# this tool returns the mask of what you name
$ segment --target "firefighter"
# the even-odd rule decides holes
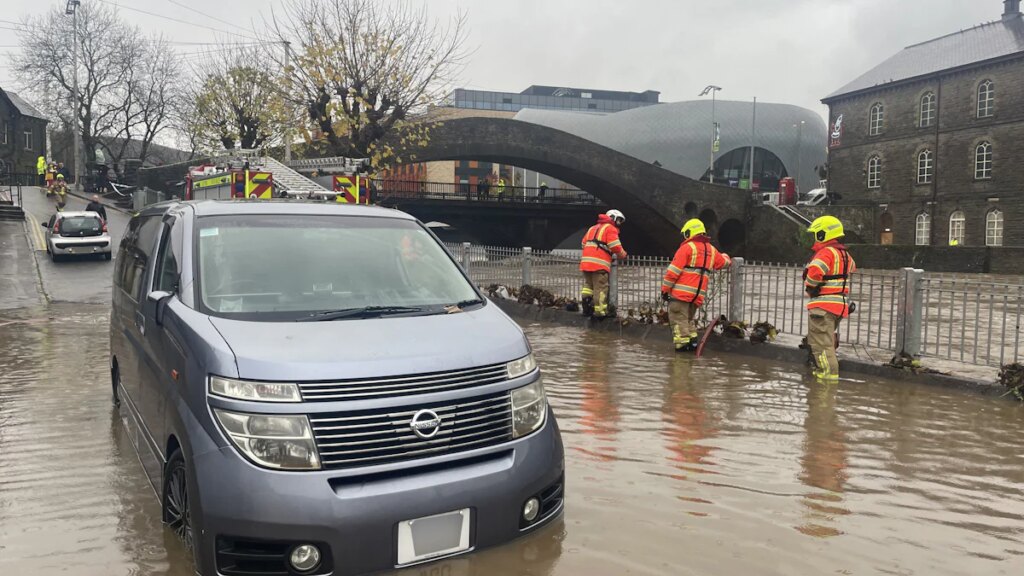
[[[698,335],[694,318],[698,309],[704,302],[711,273],[731,265],[730,256],[715,249],[708,237],[704,223],[698,219],[691,219],[685,223],[681,230],[683,241],[664,275],[661,291],[663,300],[668,302],[669,321],[672,328],[673,344],[677,351],[696,350]]]
[[[504,200],[506,188],[506,182],[504,178],[499,178],[493,190],[499,202]]]
[[[58,174],[51,186],[51,193],[56,196],[57,211],[62,211],[66,205],[66,199],[67,187],[63,174]]]
[[[42,186],[46,185],[46,181],[45,177],[47,165],[45,156],[41,155],[37,158],[37,165],[38,185],[42,187]]]
[[[807,304],[809,319],[807,342],[816,365],[814,376],[822,382],[837,382],[839,378],[839,365],[835,350],[835,335],[841,322],[854,308],[849,301],[850,277],[856,270],[855,262],[842,242],[844,238],[843,224],[835,217],[826,215],[815,220],[807,230],[814,236],[814,256],[804,269],[804,287],[810,300]]]
[[[609,279],[613,254],[622,259],[628,258],[619,238],[619,229],[625,221],[624,213],[613,209],[599,216],[596,224],[589,229],[583,238],[582,245],[583,250],[580,269],[584,277],[583,287],[581,293],[581,302],[584,315],[602,318],[609,315],[608,294]]]

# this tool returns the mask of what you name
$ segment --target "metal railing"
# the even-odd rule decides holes
[[[574,204],[601,206],[605,203],[585,191],[549,188],[542,195],[539,187],[506,186],[500,191],[493,182],[487,191],[469,183],[429,182],[410,180],[379,179],[371,181],[382,202],[396,198],[500,202],[515,203]]]
[[[840,326],[840,338],[843,344],[919,357],[935,358],[977,365],[997,366],[1021,360],[1021,325],[1024,318],[1024,278],[931,274],[907,268],[898,271],[858,270],[850,279],[850,300],[857,308]],[[702,315],[703,320],[723,316],[748,323],[769,322],[783,333],[805,334],[808,319],[801,266],[751,262],[735,257],[732,268],[712,274]],[[578,270],[580,252],[571,250],[538,251],[530,249],[450,243],[446,244],[474,281],[484,287],[497,283],[514,289],[526,284],[549,291],[557,297],[579,298],[583,278]],[[609,299],[622,316],[645,307],[661,309],[660,290],[662,277],[671,259],[661,257],[631,256],[627,260],[613,262]]]

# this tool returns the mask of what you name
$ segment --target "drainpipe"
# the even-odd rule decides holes
[[[931,246],[935,246],[935,241],[936,231],[939,226],[939,221],[937,209],[938,205],[937,201],[940,164],[940,156],[939,152],[940,140],[940,129],[942,118],[942,78],[940,75],[938,82],[936,96],[935,137],[934,141],[935,149],[935,160],[933,166],[932,199],[932,203],[928,212],[931,216],[931,224],[929,242]],[[916,215],[915,217],[915,236],[916,234]]]

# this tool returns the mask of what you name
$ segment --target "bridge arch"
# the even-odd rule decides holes
[[[606,203],[627,213],[627,222],[623,230],[623,239],[633,252],[669,253],[679,244],[678,232],[691,204],[713,210],[717,218],[746,221],[749,197],[746,191],[696,181],[585,139],[553,128],[511,119],[474,117],[435,122],[430,129],[429,143],[425,146],[398,150],[398,155],[408,161],[474,160],[512,165],[547,174],[587,191]]]

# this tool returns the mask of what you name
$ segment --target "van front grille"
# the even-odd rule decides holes
[[[456,403],[439,403],[417,404],[382,410],[345,412],[311,415],[310,419],[323,466],[328,469],[349,468],[384,464],[465,451],[502,444],[512,439],[512,414],[510,392],[503,392],[466,399]],[[411,425],[415,419],[419,422],[431,419],[435,414],[441,422],[436,430],[420,430],[427,438],[418,435]]]
[[[474,368],[414,375],[339,381],[319,383],[299,383],[303,401],[329,401],[383,397],[393,397],[456,390],[503,382],[508,378],[506,364],[497,364]]]

